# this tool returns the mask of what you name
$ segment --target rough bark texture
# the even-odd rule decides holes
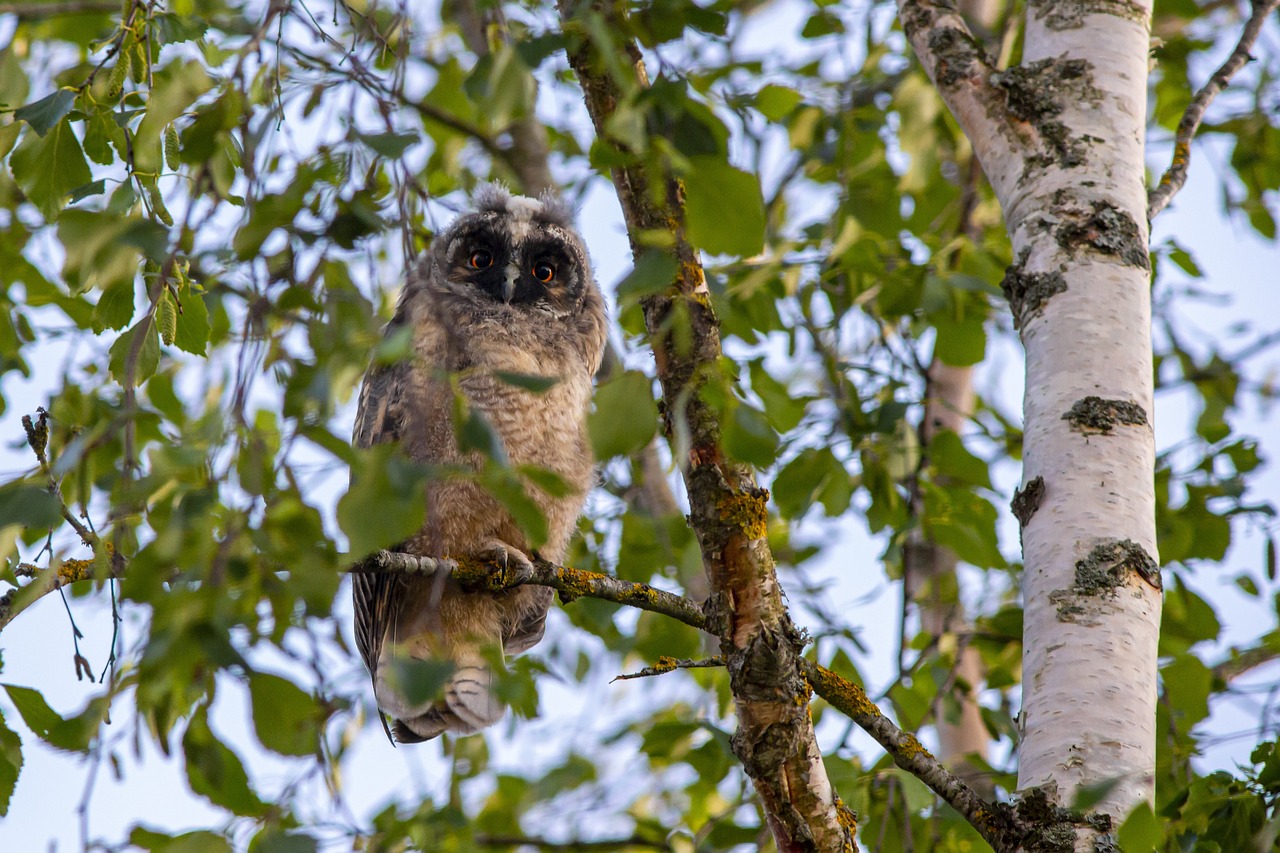
[[[1096,809],[1120,819],[1140,800],[1152,797],[1159,590],[1138,568],[1155,566],[1150,310],[1143,158],[1150,3],[1033,2],[1029,6],[1022,65],[997,73],[949,4],[899,0],[900,17],[914,49],[968,136],[1000,200],[1017,260],[1008,277],[1027,357],[1024,483],[1041,480],[1038,505],[1023,527],[1025,624],[1023,737],[1019,749],[1021,790],[1041,789],[1069,806],[1080,787],[1116,781]],[[1107,411],[1143,412],[1143,419],[1117,418],[1109,430],[1082,428],[1071,414],[1090,397],[1117,404]],[[1099,548],[1121,556],[1104,567],[1093,559]],[[1116,543],[1129,543],[1147,558],[1132,560]],[[1087,846],[1096,828],[1080,828],[1076,841]]]
[[[648,164],[631,155],[631,164],[612,170],[634,253],[642,252],[645,233],[662,232],[676,237],[670,251],[678,265],[677,279],[665,293],[646,298],[643,307],[664,399],[664,421],[668,437],[677,448],[691,507],[690,521],[699,541],[711,589],[708,601],[708,628],[719,636],[739,720],[732,746],[754,785],[777,845],[781,851],[839,851],[855,849],[853,815],[837,799],[827,777],[808,711],[809,688],[800,671],[801,638],[784,607],[767,541],[767,492],[757,487],[750,468],[727,459],[721,448],[718,417],[703,397],[704,384],[717,370],[721,352],[717,319],[710,304],[698,255],[683,234],[683,188],[669,175],[651,172]],[[649,83],[639,51],[629,37],[610,45],[595,44],[588,36],[587,18],[599,15],[609,26],[594,28],[593,37],[603,30],[616,34],[626,32],[622,10],[602,4],[576,6],[561,0],[570,64],[576,72],[599,139],[634,156],[608,135],[607,122],[622,98]],[[678,343],[670,330],[676,323],[683,329]]]

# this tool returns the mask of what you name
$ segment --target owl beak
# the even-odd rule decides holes
[[[506,274],[503,280],[502,287],[502,298],[504,302],[510,304],[513,298],[515,293],[520,272],[519,268],[515,265],[509,265],[506,269]]]

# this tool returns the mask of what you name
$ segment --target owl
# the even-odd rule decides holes
[[[525,491],[544,513],[548,534],[538,556],[561,563],[595,472],[585,425],[594,379],[606,341],[605,309],[583,241],[574,228],[570,209],[554,196],[530,200],[489,184],[475,194],[476,212],[462,216],[437,238],[409,275],[385,335],[410,334],[412,355],[396,363],[372,366],[363,380],[353,441],[360,449],[393,440],[410,459],[465,471],[485,464],[482,455],[460,451],[454,433],[456,398],[487,420],[511,466],[532,466],[555,473],[564,487],[547,491],[524,479]],[[491,650],[514,656],[540,641],[553,592],[547,587],[521,586],[497,593],[464,591],[452,578],[354,573],[353,582],[356,644],[372,677],[377,704],[396,742],[422,742],[446,732],[469,734],[498,722],[506,709],[492,692]],[[531,567],[532,548],[501,502],[471,477],[434,478],[428,486],[423,527],[396,550],[431,557],[478,557],[518,569]],[[441,696],[415,705],[396,691],[390,669],[396,659],[452,662],[453,671]],[[512,373],[554,380],[547,390],[509,381]]]

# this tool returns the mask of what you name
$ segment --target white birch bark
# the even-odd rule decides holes
[[[1094,809],[1119,822],[1136,803],[1153,796],[1155,703],[1160,596],[1155,544],[1149,278],[1143,153],[1150,2],[1041,1],[1029,4],[1023,63],[1002,73],[994,70],[949,3],[899,0],[900,17],[914,48],[974,146],[1002,206],[1016,259],[1004,282],[1026,349],[1024,487],[1014,507],[1024,523],[1024,690],[1019,788],[1039,788],[1068,807],[1081,787],[1115,783]],[[1090,828],[1080,829],[1077,849],[1091,849]]]

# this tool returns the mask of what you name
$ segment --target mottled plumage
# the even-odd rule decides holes
[[[479,466],[481,458],[460,453],[454,436],[454,377],[468,405],[479,410],[496,431],[511,465],[533,465],[556,473],[571,489],[557,498],[528,483],[525,488],[546,516],[549,535],[539,554],[556,563],[562,559],[594,473],[584,422],[605,340],[605,310],[581,239],[573,228],[570,211],[557,199],[531,200],[490,185],[476,193],[477,212],[463,216],[437,239],[409,276],[385,335],[411,329],[413,358],[369,369],[362,389],[353,440],[358,448],[395,440],[410,458],[425,462]],[[482,649],[500,644],[506,655],[522,652],[541,640],[553,592],[545,587],[523,586],[497,594],[463,592],[452,579],[357,573],[353,575],[356,643],[371,674],[380,710],[392,719],[392,732],[400,742],[418,742],[448,731],[466,735],[498,721],[505,710],[489,690],[490,674]],[[426,522],[399,550],[427,556],[481,556],[522,563],[531,552],[523,535],[501,504],[480,485],[460,479],[445,479],[428,485]],[[421,660],[452,660],[456,668],[442,698],[412,706],[387,683],[388,665],[394,654]],[[502,380],[499,372],[555,378],[551,389],[537,394]]]

